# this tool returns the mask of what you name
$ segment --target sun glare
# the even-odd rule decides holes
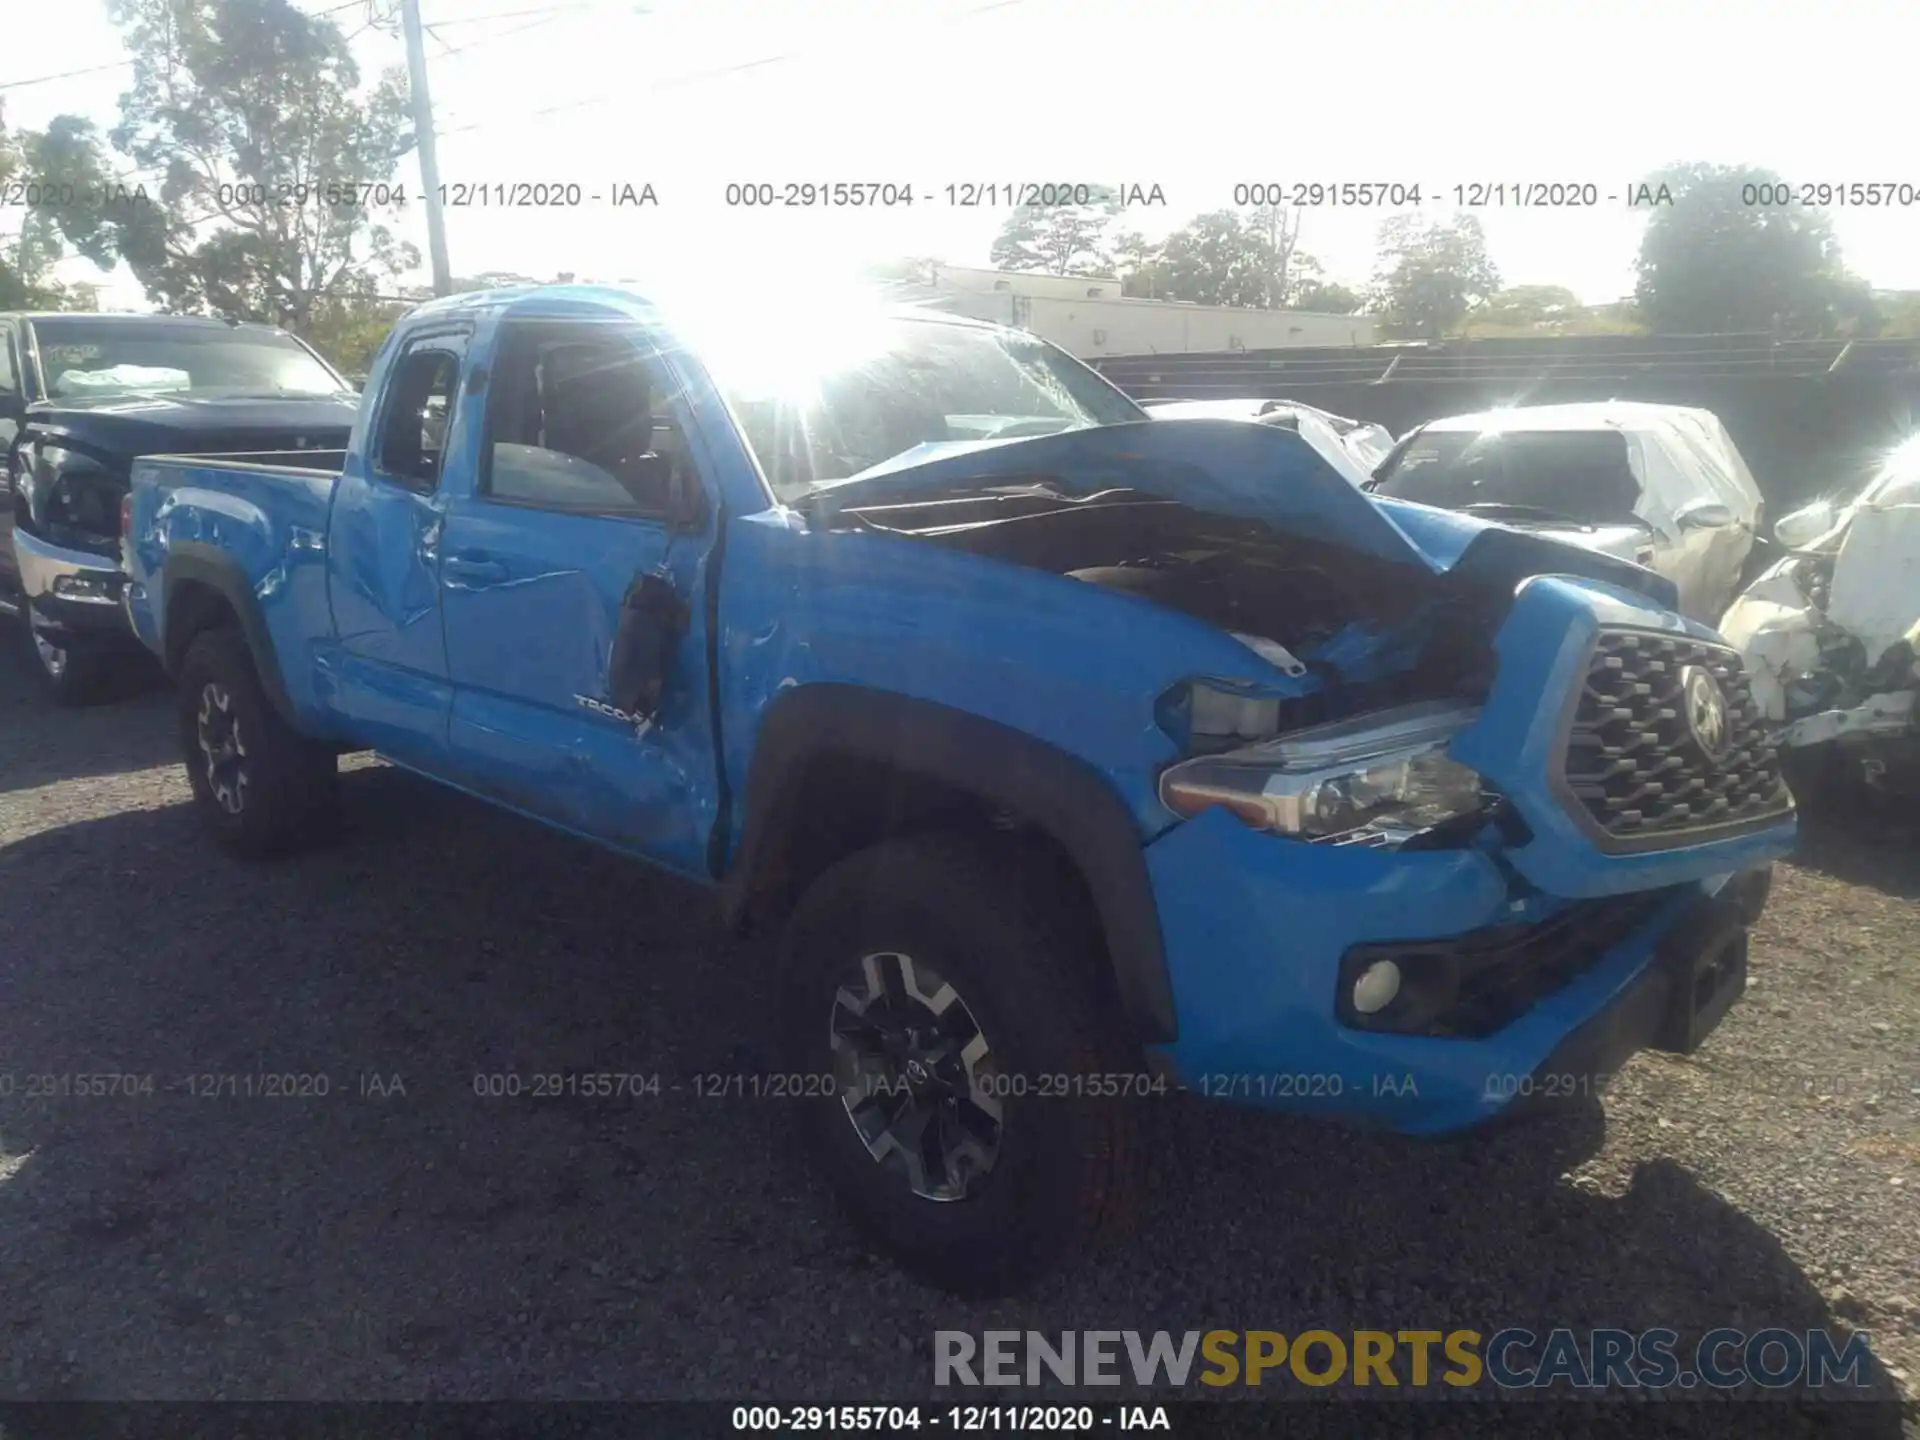
[[[849,285],[844,291],[824,295],[814,290],[804,302],[768,305],[762,298],[743,303],[696,298],[676,310],[676,325],[733,392],[765,399],[803,400],[816,393],[824,377],[851,370],[889,348],[888,308],[875,290]]]

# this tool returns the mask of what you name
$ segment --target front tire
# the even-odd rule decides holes
[[[311,836],[333,812],[337,779],[336,757],[330,749],[295,733],[268,701],[243,638],[235,629],[221,628],[203,632],[191,641],[179,671],[179,727],[188,776],[198,813],[218,844],[236,856],[253,860],[286,853]]]
[[[83,647],[76,647],[41,629],[30,606],[24,618],[30,651],[47,693],[55,705],[65,708],[93,705],[108,697],[113,677],[110,657]]]
[[[813,883],[796,908],[785,940],[788,1046],[800,1076],[834,1076],[832,1093],[807,1099],[808,1140],[854,1223],[911,1274],[951,1292],[982,1297],[1020,1289],[1061,1264],[1128,1215],[1139,1174],[1135,1127],[1144,1087],[1115,1090],[1144,1069],[1098,986],[1097,956],[1033,867],[1015,865],[955,835],[892,840],[838,862]]]

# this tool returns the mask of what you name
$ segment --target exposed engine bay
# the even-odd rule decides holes
[[[1255,522],[1204,514],[1175,501],[1111,491],[1070,502],[1051,495],[968,497],[848,509],[841,517],[867,529],[902,535],[1036,568],[1181,611],[1233,635],[1302,686],[1302,702],[1282,712],[1281,731],[1415,698],[1478,700],[1491,682],[1493,659],[1489,643],[1511,597],[1510,587],[1445,583],[1429,573],[1284,534]]]

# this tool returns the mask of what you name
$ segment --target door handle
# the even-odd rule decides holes
[[[506,565],[482,552],[466,552],[446,557],[442,563],[442,575],[449,580],[458,582],[467,588],[478,588],[488,585],[504,583],[510,576]]]

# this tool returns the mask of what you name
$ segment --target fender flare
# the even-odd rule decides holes
[[[722,891],[725,916],[733,924],[745,916],[799,797],[801,778],[811,757],[828,754],[873,761],[952,786],[1026,818],[1055,841],[1078,868],[1097,909],[1123,1013],[1143,1044],[1171,1043],[1177,1036],[1177,1018],[1154,895],[1137,824],[1119,796],[1092,765],[1018,730],[936,703],[855,686],[821,683],[793,687],[774,699],[761,721],[747,778],[741,844]]]
[[[271,637],[258,600],[238,562],[228,553],[202,541],[176,541],[170,547],[162,571],[161,654],[169,674],[176,672],[192,633],[177,635],[172,623],[180,588],[187,583],[204,584],[222,596],[236,616],[263,690],[270,702],[288,724],[299,729],[298,718],[286,690]]]

